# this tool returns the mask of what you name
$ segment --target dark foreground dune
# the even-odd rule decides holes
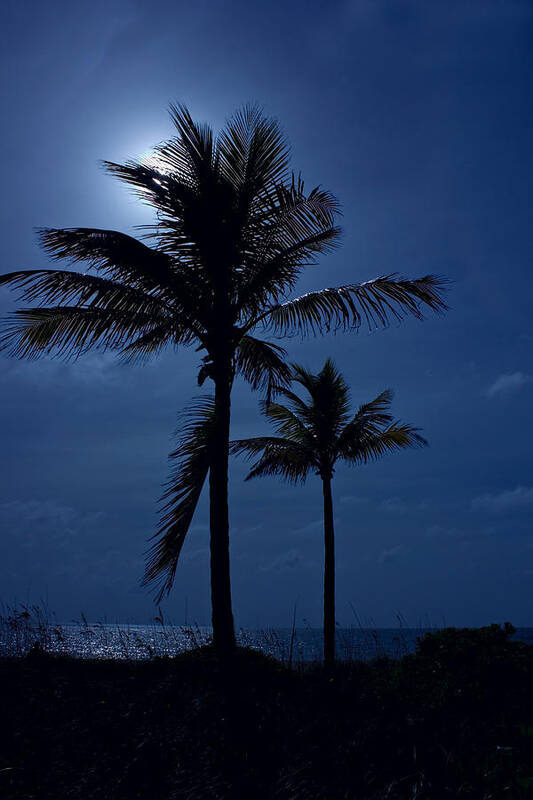
[[[533,797],[533,705],[532,700],[533,646],[509,641],[508,631],[495,626],[477,630],[447,630],[424,637],[416,654],[402,659],[340,665],[333,676],[316,666],[294,673],[256,652],[240,649],[230,670],[222,670],[208,647],[173,658],[131,662],[77,660],[34,652],[27,657],[0,661],[2,724],[0,751],[0,796],[6,800],[80,798],[147,799],[290,798],[297,800],[452,798],[524,798]]]

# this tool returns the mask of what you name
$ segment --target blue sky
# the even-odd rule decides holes
[[[403,2],[367,0],[336,2],[135,2],[10,2],[3,13],[0,79],[6,112],[3,129],[2,271],[48,265],[35,240],[34,227],[94,226],[129,231],[150,219],[150,212],[99,167],[99,161],[141,156],[173,132],[166,110],[170,101],[187,103],[194,115],[218,128],[239,105],[252,100],[280,120],[292,145],[293,165],[310,186],[320,184],[334,192],[343,205],[343,247],[307,271],[298,291],[363,280],[396,270],[412,278],[434,272],[450,278],[449,313],[419,323],[412,319],[384,331],[285,342],[291,359],[317,370],[329,354],[351,384],[354,406],[393,387],[395,415],[424,429],[429,449],[398,454],[361,469],[338,468],[334,485],[338,571],[338,620],[344,625],[360,620],[393,626],[399,613],[410,623],[476,625],[505,620],[533,626],[532,306],[531,252],[532,6],[525,2]],[[151,595],[139,586],[147,540],[157,525],[157,506],[180,411],[195,397],[198,353],[182,349],[143,367],[120,367],[111,356],[94,353],[72,364],[50,359],[25,364],[0,354],[3,437],[0,492],[0,582],[3,602],[44,600],[62,621],[84,614],[90,619],[149,621],[155,613]],[[270,478],[244,484],[245,466],[235,461],[231,471],[232,575],[236,623],[243,626],[289,625],[295,601],[299,622],[320,623],[322,542],[319,479],[295,489]],[[170,618],[209,622],[207,506],[203,497],[186,544],[173,592],[163,607]],[[254,394],[238,383],[233,399],[233,435],[253,435],[265,429]],[[0,312],[14,308],[12,296],[1,291]]]

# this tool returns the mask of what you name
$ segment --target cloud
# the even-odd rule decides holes
[[[209,558],[209,548],[205,547],[201,547],[189,552],[186,552],[180,557],[181,563],[188,563],[198,561],[207,563]]]
[[[103,511],[82,512],[72,507],[58,503],[53,499],[43,501],[35,500],[24,501],[12,501],[0,504],[0,516],[1,526],[6,535],[10,534],[19,540],[32,541],[37,538],[53,538],[57,541],[70,542],[81,536],[85,536],[89,531],[99,526],[105,515]]]
[[[361,505],[369,502],[367,497],[348,495],[344,495],[340,497],[340,503],[348,505]]]
[[[397,545],[389,549],[383,550],[378,557],[378,563],[386,563],[395,561],[403,549],[403,545]]]
[[[402,515],[408,512],[408,506],[405,501],[398,497],[390,497],[381,502],[379,508],[382,510],[392,514],[400,514]]]
[[[488,388],[485,393],[489,397],[493,397],[502,394],[508,394],[519,390],[528,384],[532,382],[531,376],[522,372],[514,372],[500,375]]]
[[[260,569],[264,572],[274,571],[276,572],[297,569],[305,566],[310,562],[307,562],[299,551],[295,549],[291,549],[272,560],[262,565]]]
[[[495,529],[490,527],[480,530],[464,529],[453,527],[447,527],[436,524],[429,527],[426,531],[426,536],[433,538],[452,538],[462,540],[471,540],[494,535],[496,531]]]
[[[473,511],[487,511],[493,513],[498,513],[510,510],[518,509],[533,505],[533,487],[526,487],[520,486],[515,489],[502,492],[498,494],[486,494],[473,499],[471,504]]]
[[[462,532],[457,529],[453,527],[448,528],[437,524],[435,524],[426,529],[426,535],[430,537],[454,537],[461,536]]]
[[[11,377],[24,383],[38,384],[40,387],[49,385],[54,387],[59,382],[81,383],[82,385],[105,384],[112,382],[116,384],[123,383],[128,370],[118,363],[116,355],[105,353],[92,353],[74,361],[67,361],[50,356],[44,357],[31,363],[5,358],[5,368]]]
[[[319,518],[300,527],[290,529],[290,534],[300,536],[311,536],[315,537],[317,534],[321,534],[323,530],[323,524],[324,526],[323,518]]]
[[[0,504],[0,559],[9,583],[16,577],[22,583],[34,579],[51,583],[58,582],[66,574],[73,575],[80,571],[95,570],[93,561],[102,564],[102,553],[109,549],[101,547],[95,559],[94,552],[102,526],[105,522],[105,515],[102,511],[86,512],[51,500],[14,501]]]

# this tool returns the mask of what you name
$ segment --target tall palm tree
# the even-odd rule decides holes
[[[265,403],[264,413],[277,429],[278,437],[259,437],[230,442],[230,452],[245,453],[250,457],[260,455],[246,479],[267,475],[279,475],[293,483],[304,482],[311,471],[321,477],[323,494],[324,536],[324,657],[327,667],[332,666],[335,658],[335,553],[333,508],[331,484],[336,463],[339,459],[355,466],[379,458],[388,452],[404,448],[422,446],[427,444],[415,427],[394,420],[389,411],[393,394],[387,389],[369,403],[362,405],[354,415],[350,413],[349,390],[342,376],[336,369],[329,358],[320,372],[315,375],[300,366],[293,365],[293,381],[305,389],[309,397],[307,402],[286,387],[280,390],[288,405]]]
[[[177,135],[156,147],[151,159],[121,163],[104,162],[105,169],[129,185],[156,211],[156,221],[144,229],[144,241],[116,231],[87,228],[41,229],[40,243],[54,259],[86,264],[97,273],[48,269],[12,272],[0,278],[0,283],[21,290],[20,300],[32,305],[16,311],[4,324],[0,346],[19,357],[33,358],[50,352],[75,357],[92,348],[115,350],[128,360],[157,355],[166,346],[193,345],[204,354],[198,382],[210,378],[214,384],[214,414],[202,420],[209,432],[209,454],[184,452],[194,462],[196,481],[175,485],[149,558],[145,580],[159,584],[159,598],[172,587],[179,554],[199,495],[198,481],[204,482],[209,472],[212,621],[214,642],[220,653],[232,650],[235,641],[230,589],[228,501],[228,459],[231,387],[237,372],[258,389],[286,383],[288,375],[281,348],[251,334],[256,329],[275,336],[359,327],[365,319],[370,326],[386,326],[389,320],[411,315],[421,319],[423,308],[443,311],[442,281],[432,275],[411,281],[388,275],[363,283],[319,290],[293,299],[288,299],[303,269],[336,244],[340,232],[335,222],[339,209],[334,196],[318,187],[306,193],[303,182],[289,172],[289,148],[277,122],[250,106],[238,111],[215,138],[211,127],[194,122],[187,108],[171,105],[170,113]]]

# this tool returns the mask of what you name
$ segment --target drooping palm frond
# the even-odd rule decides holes
[[[149,247],[138,239],[116,231],[87,228],[72,228],[62,229],[42,228],[38,233],[40,244],[56,260],[67,259],[74,263],[85,262],[91,267],[116,280],[127,283],[131,287],[135,287],[157,294],[163,298],[178,287],[181,289],[181,282],[167,254]]]
[[[261,452],[267,447],[276,448],[280,448],[293,444],[292,440],[279,437],[274,437],[264,436],[262,437],[256,437],[247,439],[235,440],[230,441],[229,446],[229,452],[233,455],[244,455],[249,459]]]
[[[141,363],[145,362],[155,355],[160,352],[171,342],[185,344],[190,344],[196,340],[190,329],[186,326],[177,329],[173,320],[171,319],[153,327],[152,329],[134,339],[123,347],[119,353],[121,362],[125,364]]]
[[[91,346],[123,350],[129,356],[157,352],[170,341],[187,345],[202,333],[184,311],[177,317],[175,308],[157,294],[131,285],[89,274],[62,270],[41,269],[15,272],[0,276],[0,284],[20,290],[20,300],[27,302],[38,300],[49,305],[17,311],[3,323],[0,338],[0,349],[10,349],[13,354],[32,358],[54,350],[67,357],[79,355]]]
[[[360,435],[351,438],[345,437],[338,449],[338,456],[354,465],[376,460],[389,452],[407,448],[415,448],[427,446],[428,442],[417,432],[421,429],[399,422],[394,422],[382,432],[363,431]]]
[[[127,281],[123,269],[102,268],[104,272],[121,274],[121,280],[114,280],[96,275],[65,270],[44,269],[17,271],[0,276],[0,285],[7,285],[19,291],[19,299],[25,302],[39,301],[47,305],[22,310],[3,323],[5,334],[0,340],[0,348],[17,339],[17,319],[21,320],[20,336],[24,339],[28,332],[28,325],[46,321],[45,327],[39,329],[39,335],[52,330],[52,321],[62,330],[72,333],[75,315],[74,308],[80,309],[75,321],[82,326],[90,326],[90,319],[94,320],[94,337],[88,337],[86,344],[102,345],[103,323],[107,320],[111,326],[114,313],[117,318],[112,327],[115,333],[119,330],[135,338],[142,336],[142,350],[146,355],[148,338],[154,346],[153,353],[171,339],[177,344],[188,344],[195,340],[204,342],[204,330],[196,312],[197,298],[193,304],[188,287],[174,288],[175,294],[154,290],[154,276],[150,272],[151,267],[147,263],[147,281],[135,280]],[[106,340],[105,347],[122,348],[127,342],[113,336]],[[66,319],[60,322],[61,308],[69,315],[69,325],[63,329]],[[128,349],[135,352],[139,349],[135,340]],[[133,319],[132,327],[124,327],[124,320]],[[107,311],[108,315],[92,313],[98,310]],[[82,350],[76,345],[73,350],[79,354]],[[155,332],[156,328],[160,337],[156,342]],[[134,317],[139,319],[135,325]],[[151,324],[146,320],[152,318]]]
[[[157,588],[156,602],[160,602],[163,596],[169,593],[172,587],[181,551],[209,471],[210,461],[210,449],[215,417],[213,398],[208,396],[203,398],[183,415],[184,424],[181,429],[180,441],[176,450],[171,453],[170,459],[177,464],[162,498],[162,514],[159,528],[152,538],[154,542],[147,555],[147,561],[143,585],[156,584]]]
[[[144,315],[123,311],[93,307],[62,306],[31,308],[17,310],[4,320],[0,328],[0,350],[4,350],[16,357],[33,359],[53,352],[66,358],[77,357],[92,348],[120,350],[128,344],[132,338],[143,336],[152,331],[160,324],[166,322],[166,318],[158,318],[152,314]]]
[[[259,452],[263,453],[252,467],[245,480],[249,480],[255,477],[270,475],[279,475],[292,483],[304,482],[310,470],[315,469],[319,466],[315,460],[313,451],[304,445],[291,439],[278,437],[258,437],[253,439],[237,440],[230,442],[230,453],[235,454],[245,454],[251,458]]]
[[[20,289],[19,300],[32,303],[36,300],[48,304],[53,304],[59,301],[63,304],[75,304],[79,306],[90,306],[94,308],[113,309],[119,312],[138,313],[142,315],[151,314],[162,316],[170,315],[172,309],[162,298],[143,289],[98,276],[66,270],[40,269],[13,272],[0,276],[0,285],[8,285],[15,290]]]
[[[365,320],[369,329],[388,326],[391,320],[401,321],[407,314],[423,320],[424,307],[436,312],[444,311],[447,307],[442,297],[445,281],[432,275],[416,280],[408,280],[389,275],[359,284],[354,284],[308,293],[300,297],[275,306],[264,312],[258,320],[279,335],[291,335],[298,333],[305,335],[340,329],[358,329]]]
[[[235,362],[236,370],[251,386],[255,390],[262,390],[265,394],[267,403],[269,403],[274,392],[289,384],[291,376],[291,370],[284,360],[285,350],[277,345],[263,341],[247,335],[241,338],[237,348]]]

